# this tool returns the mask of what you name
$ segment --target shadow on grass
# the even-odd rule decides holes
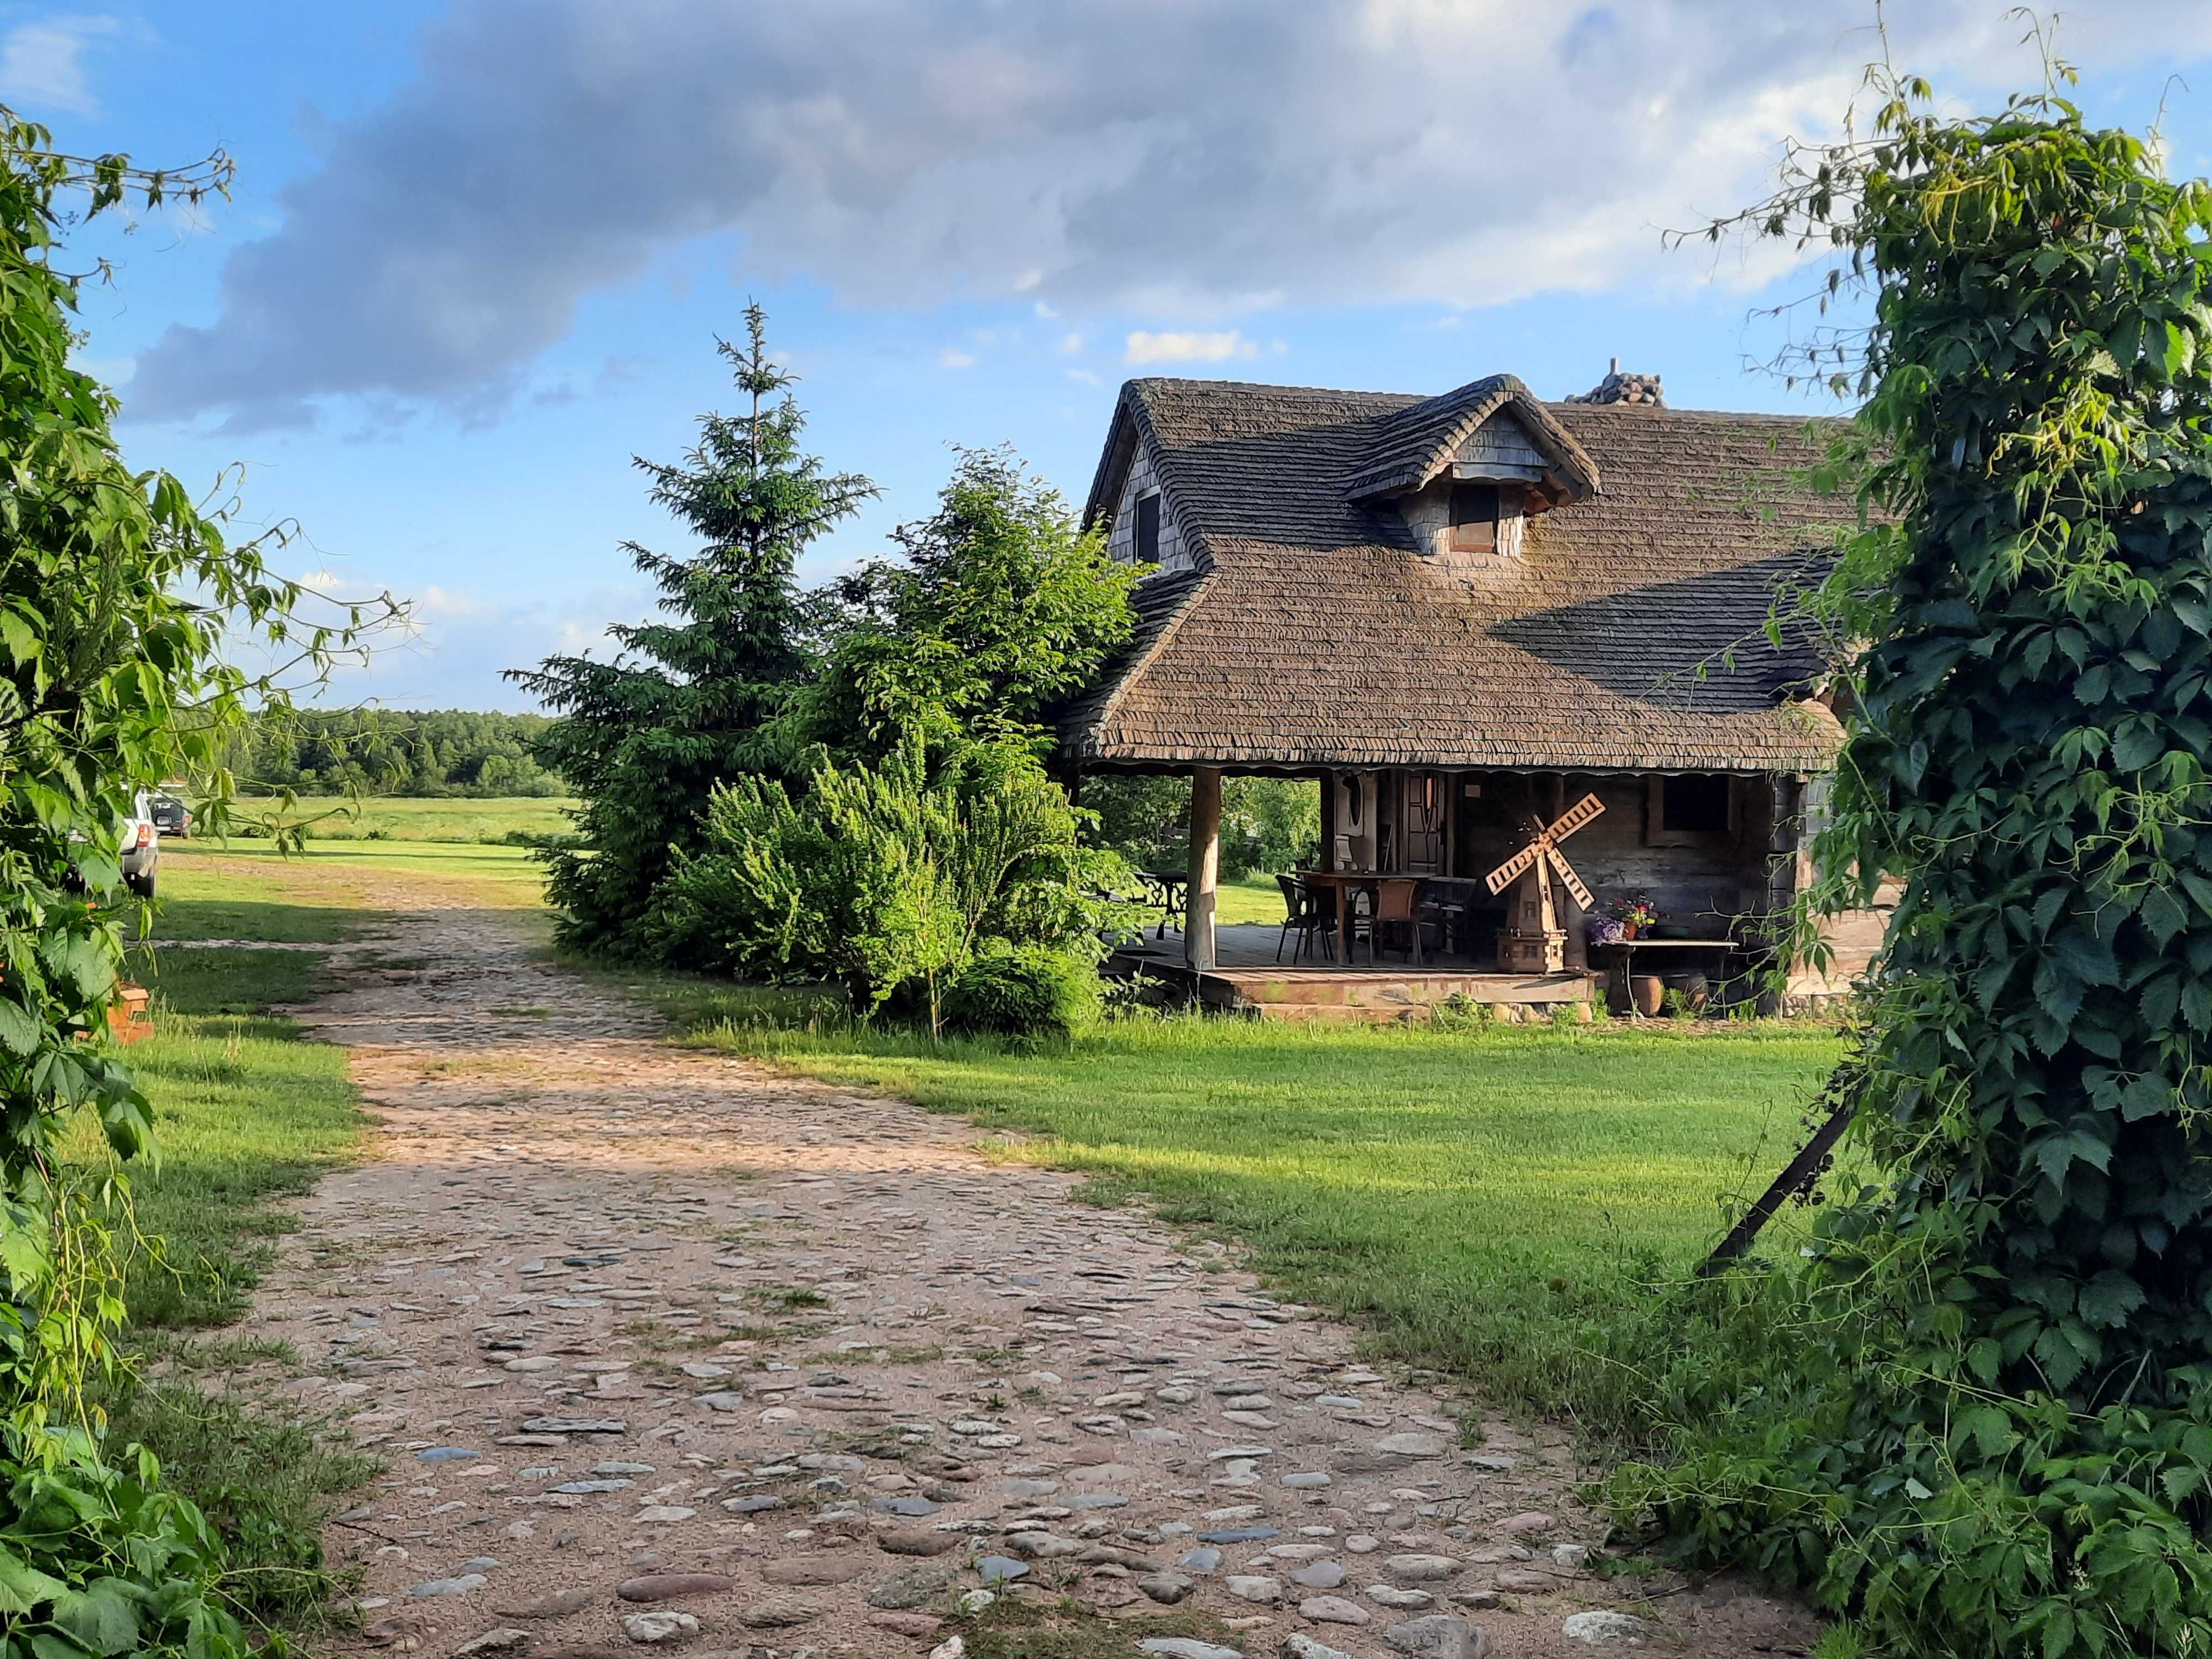
[[[369,909],[223,896],[163,898],[155,913],[151,935],[154,941],[217,939],[295,944],[339,943],[355,938],[379,920],[379,913]]]

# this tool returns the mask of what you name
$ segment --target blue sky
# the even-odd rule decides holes
[[[76,252],[111,258],[116,279],[85,298],[83,360],[124,396],[126,453],[201,485],[242,462],[242,520],[302,526],[284,561],[343,592],[390,588],[415,600],[421,633],[335,690],[398,706],[526,707],[498,671],[592,641],[650,604],[617,544],[681,549],[681,533],[644,501],[629,456],[676,457],[698,410],[732,401],[712,347],[758,296],[829,464],[874,477],[884,498],[809,560],[810,580],[882,550],[890,526],[925,512],[956,444],[1006,443],[1079,501],[1121,379],[1174,373],[1429,392],[1505,368],[1550,398],[1588,389],[1611,358],[1662,375],[1677,406],[1812,407],[1748,365],[1771,356],[1783,335],[1753,313],[1806,285],[1778,252],[1664,252],[1659,233],[1756,198],[1786,137],[1829,133],[1877,43],[1857,0],[1643,0],[1540,8],[1516,0],[1124,0],[1112,6],[972,0],[465,0],[52,7],[0,2],[0,100],[52,125],[64,147],[175,164],[222,148],[239,166],[233,200],[87,232]],[[2212,171],[2212,5],[2112,0],[2062,22],[2093,115],[2142,128],[2160,114],[2175,171]],[[1887,9],[1896,53],[1966,106],[2039,78],[2002,3],[1921,0]]]

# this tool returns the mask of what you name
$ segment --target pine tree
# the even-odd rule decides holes
[[[878,492],[860,474],[824,474],[820,459],[800,453],[804,416],[787,389],[796,379],[769,357],[763,308],[746,307],[747,344],[717,342],[750,407],[743,416],[702,416],[698,441],[679,465],[635,460],[651,480],[650,496],[698,535],[697,551],[670,556],[628,543],[624,550],[659,589],[660,618],[611,629],[621,648],[612,661],[564,655],[507,675],[564,717],[536,746],[540,761],[564,775],[580,799],[574,844],[548,852],[550,900],[562,914],[557,933],[564,943],[616,956],[629,950],[675,850],[696,846],[702,812],[715,783],[780,768],[774,723],[813,669],[808,605],[793,576],[803,550]]]

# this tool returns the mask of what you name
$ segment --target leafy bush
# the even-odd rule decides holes
[[[988,951],[977,956],[953,978],[942,1002],[947,1027],[966,1034],[1070,1036],[1091,1029],[1098,1021],[1103,992],[1096,963],[1048,946],[1021,946]]]
[[[835,980],[849,988],[856,1007],[872,1013],[902,991],[912,994],[936,1023],[944,987],[990,939],[1098,954],[1101,933],[1134,926],[1116,904],[1096,896],[1125,881],[1117,858],[1080,845],[1081,817],[1024,750],[1000,747],[969,749],[932,769],[918,738],[911,738],[879,768],[821,761],[806,793],[795,801],[779,781],[745,778],[717,791],[708,807],[702,851],[678,857],[651,925],[654,949],[672,964],[782,983]]]

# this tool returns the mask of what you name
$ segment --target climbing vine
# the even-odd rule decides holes
[[[1838,374],[1865,402],[1840,465],[1867,509],[1815,606],[1850,657],[1847,734],[1818,852],[1829,908],[1865,903],[1885,877],[1903,884],[1881,960],[1853,1134],[1872,1181],[1856,1200],[1824,1211],[1806,1265],[1768,1274],[1804,1337],[1789,1358],[1680,1433],[1678,1462],[1624,1470],[1615,1491],[1701,1556],[1793,1576],[1898,1654],[2201,1654],[2212,1633],[2212,198],[2201,181],[2172,181],[2142,139],[2087,125],[2057,69],[2051,87],[1982,118],[1941,114],[1925,83],[1878,70],[1869,136],[1794,154],[1782,193],[1735,225],[1833,247],[1832,292],[1864,288],[1874,319]]]
[[[72,1114],[96,1114],[113,1152],[128,1159],[152,1148],[151,1111],[127,1069],[100,1038],[126,939],[143,915],[121,883],[119,838],[135,793],[180,774],[207,783],[222,819],[222,745],[251,708],[283,704],[287,685],[314,679],[393,607],[342,607],[318,622],[307,614],[311,597],[268,568],[268,542],[227,544],[221,512],[204,509],[173,477],[128,470],[109,429],[116,399],[69,363],[79,278],[60,264],[63,228],[123,205],[203,200],[228,182],[222,159],[175,174],[139,170],[118,155],[80,160],[55,151],[47,131],[0,108],[0,1652],[49,1658],[144,1649],[243,1654],[246,1638],[222,1601],[223,1549],[194,1506],[161,1488],[150,1452],[106,1446],[85,1385],[116,1360],[111,1338],[123,1317],[108,1220],[125,1188],[117,1173],[90,1188],[56,1161],[55,1141]],[[259,672],[236,665],[240,645],[256,649]]]

